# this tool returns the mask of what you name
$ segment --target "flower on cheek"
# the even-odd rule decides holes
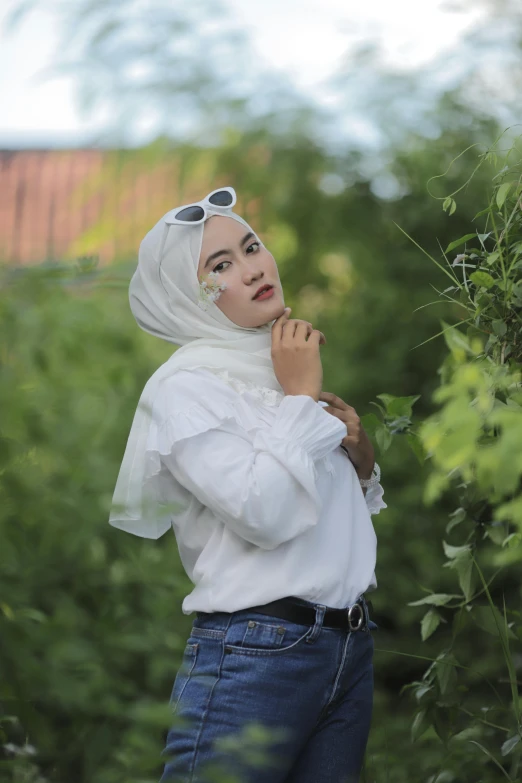
[[[225,282],[219,283],[219,272],[210,272],[205,281],[200,281],[199,288],[198,307],[203,310],[208,310],[208,304],[210,301],[215,302],[227,287]]]

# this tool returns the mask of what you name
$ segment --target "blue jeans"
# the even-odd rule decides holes
[[[229,783],[356,783],[359,778],[370,728],[373,700],[373,629],[378,627],[369,617],[366,601],[363,606],[370,626],[354,632],[323,627],[324,605],[293,599],[315,609],[315,624],[308,626],[246,609],[230,613],[197,614],[174,683],[170,700],[175,720],[166,737],[164,772],[160,782],[203,783],[218,781]]]

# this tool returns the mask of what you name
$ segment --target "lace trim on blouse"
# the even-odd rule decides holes
[[[257,385],[250,381],[246,382],[239,379],[234,376],[230,376],[228,370],[214,371],[214,372],[239,393],[243,394],[247,392],[257,400],[270,406],[278,406],[283,398],[284,394],[274,389]]]
[[[247,393],[258,402],[273,407],[277,407],[281,402],[285,394],[268,387],[261,386],[249,381],[247,382],[230,375],[228,370],[212,370],[230,386],[242,395]],[[326,470],[332,477],[336,477],[336,472],[331,462],[329,455],[327,455],[321,459]]]

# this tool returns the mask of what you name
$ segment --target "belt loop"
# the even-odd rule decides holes
[[[316,604],[314,608],[316,613],[315,622],[310,635],[306,637],[306,642],[310,643],[315,641],[319,634],[323,623],[324,617],[326,610],[326,605]]]
[[[369,610],[364,594],[362,594],[359,599],[361,603],[364,612],[365,620],[365,625],[368,626],[369,624]]]

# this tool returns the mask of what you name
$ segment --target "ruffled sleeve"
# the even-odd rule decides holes
[[[364,496],[370,515],[377,514],[379,513],[381,509],[387,508],[387,504],[383,500],[384,489],[380,483],[376,483],[366,489]],[[349,459],[348,452],[344,446],[342,446],[343,450]],[[379,472],[380,474],[380,467]]]
[[[365,495],[365,499],[370,515],[378,514],[381,509],[387,508],[387,504],[383,500],[384,489],[380,483],[377,483],[368,488]]]
[[[264,549],[273,549],[316,525],[323,508],[316,486],[316,470],[313,463],[335,449],[346,435],[346,424],[326,412],[308,395],[290,395],[283,398],[271,426],[261,425],[253,415],[242,397],[218,378],[208,374],[204,379],[189,371],[180,371],[164,383],[156,411],[157,428],[151,434],[150,448],[155,444],[162,462],[178,482],[207,507],[235,534]]]

